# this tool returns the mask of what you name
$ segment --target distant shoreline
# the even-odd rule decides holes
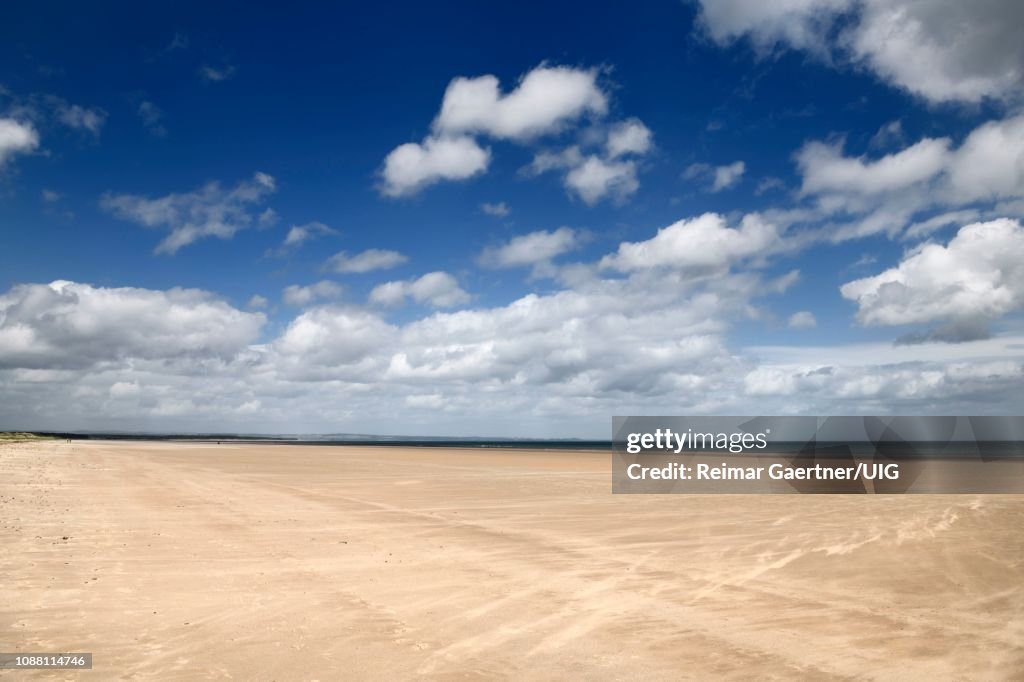
[[[304,436],[245,434],[161,434],[56,432],[30,431],[33,437],[99,441],[116,441],[277,445],[434,448],[558,451],[593,451],[610,452],[614,450],[614,442],[609,440],[557,439],[525,439],[379,436],[345,435]],[[876,454],[902,459],[980,457],[985,459],[1024,458],[1024,441],[974,441],[883,443],[873,444],[867,441],[839,442],[819,441],[814,444],[813,451],[806,450],[808,444],[797,441],[772,442],[770,451],[733,453],[708,450],[685,450],[684,455],[720,455],[727,459],[757,457],[771,452],[778,455],[825,456],[842,455],[845,451],[850,456],[868,456]],[[670,450],[660,453],[651,451],[647,454],[670,454]]]
[[[146,434],[55,432],[34,431],[38,436],[79,440],[104,440],[125,441],[245,444],[269,444],[331,446],[418,447],[447,448],[474,448],[560,450],[610,450],[613,444],[610,440],[536,439],[387,437],[311,437],[275,435],[197,434]]]

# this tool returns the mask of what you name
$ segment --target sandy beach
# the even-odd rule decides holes
[[[44,679],[543,679],[697,679],[1020,680],[1024,668],[1024,496],[611,495],[609,453],[80,441],[0,444],[0,640],[3,650],[93,652],[93,671],[33,673]],[[23,678],[25,673],[5,671],[0,678]]]

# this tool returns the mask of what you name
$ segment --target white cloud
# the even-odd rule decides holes
[[[192,289],[157,291],[134,288],[105,288],[64,281],[56,281],[49,284],[18,285],[0,296],[0,367],[87,367],[99,362],[119,362],[126,358],[161,360],[232,357],[255,339],[266,320],[262,314],[240,312],[209,293]]]
[[[496,217],[505,217],[509,215],[511,211],[505,202],[491,203],[484,202],[480,207],[485,214]]]
[[[387,196],[398,197],[411,195],[430,185],[443,180],[464,180],[486,171],[490,161],[490,150],[481,147],[472,137],[427,137],[422,144],[408,143],[401,145],[387,155],[381,175],[383,179],[382,192]]]
[[[593,205],[606,198],[621,202],[628,198],[638,190],[639,184],[636,175],[636,164],[632,161],[608,161],[592,155],[585,158],[582,163],[568,172],[565,177],[565,185],[569,190],[577,195],[588,205]]]
[[[0,170],[14,155],[29,153],[35,150],[39,144],[39,137],[34,127],[29,122],[22,122],[9,118],[0,118]]]
[[[369,249],[358,254],[350,256],[344,251],[336,253],[327,260],[325,267],[332,271],[340,273],[364,273],[376,270],[390,269],[404,263],[408,260],[406,256],[396,251],[377,249]]]
[[[395,306],[400,305],[405,302],[408,291],[408,282],[404,281],[389,281],[376,286],[371,292],[369,298],[370,303],[385,306]]]
[[[474,78],[456,78],[449,84],[429,135],[420,143],[406,143],[391,151],[384,161],[380,191],[387,196],[397,197],[413,195],[430,185],[443,180],[463,180],[485,172],[491,159],[490,149],[482,147],[477,138],[484,137],[527,144],[542,136],[561,133],[587,115],[600,118],[607,113],[608,97],[598,84],[599,70],[541,65],[526,74],[514,90],[502,94],[498,79],[491,75]],[[526,172],[535,175],[554,169],[566,170],[566,188],[591,205],[608,195],[620,201],[637,191],[636,161],[619,161],[622,156],[644,154],[651,149],[651,132],[639,119],[630,119],[611,126],[595,125],[582,136],[592,138],[586,147],[601,146],[602,155],[585,155],[576,144],[560,152],[540,151]]]
[[[946,245],[926,243],[908,253],[898,265],[875,276],[859,279],[843,285],[840,290],[844,297],[855,302],[858,307],[857,319],[864,325],[904,325],[940,322],[946,325],[931,332],[928,338],[939,340],[959,340],[986,336],[988,322],[1024,307],[1024,229],[1017,220],[1000,219],[988,222],[967,225]]]
[[[1024,196],[1024,114],[998,121],[991,121],[974,129],[957,150],[950,163],[948,181],[950,190],[956,199],[966,202],[975,200],[1018,197]]]
[[[1024,22],[1024,7],[1014,0],[983,0],[967,3],[951,0],[937,2],[873,0],[866,3],[862,19],[851,39],[853,53],[867,63],[884,79],[933,101],[960,100],[974,102],[986,97],[1000,98],[1019,94],[1024,77],[1024,47],[1020,38],[1020,29]]]
[[[737,184],[745,173],[746,167],[744,161],[736,161],[732,163],[715,167],[705,163],[694,163],[687,167],[683,174],[683,178],[689,180],[700,179],[708,183],[707,191],[715,193],[731,187]]]
[[[139,383],[134,381],[130,382],[122,381],[118,381],[110,386],[109,393],[112,398],[131,398],[139,396],[142,392],[142,388]]]
[[[87,108],[77,105],[62,105],[58,112],[58,120],[65,125],[76,130],[86,131],[94,136],[99,136],[108,114],[102,109],[94,108]]]
[[[330,368],[359,374],[360,363],[372,357],[375,353],[386,352],[394,342],[396,330],[372,313],[352,308],[326,306],[303,312],[290,323],[283,334],[274,342],[273,348],[280,355],[274,359],[282,364],[282,369],[305,379],[319,378],[317,371]]]
[[[745,171],[745,163],[742,161],[737,161],[727,165],[720,166],[715,169],[714,179],[711,189],[712,192],[717,192],[733,186],[738,183]]]
[[[808,143],[797,153],[796,159],[803,178],[802,192],[807,195],[833,191],[872,194],[897,191],[933,178],[949,164],[950,139],[925,139],[901,151],[887,155],[878,160],[868,161],[863,157],[853,158],[843,156],[841,147],[817,142]]]
[[[786,0],[782,2],[759,2],[755,0],[699,0],[701,7],[700,20],[714,41],[725,44],[747,35],[761,52],[769,50],[779,43],[787,43],[793,47],[819,53],[825,51],[823,31],[832,19],[831,13],[845,9],[853,4],[852,0]]]
[[[602,267],[628,272],[656,268],[715,272],[725,269],[740,261],[766,256],[780,245],[780,237],[775,227],[755,214],[746,215],[738,228],[729,227],[723,215],[708,213],[695,218],[680,221],[659,230],[653,238],[640,242],[622,242],[616,254],[605,256],[600,263]]]
[[[266,309],[269,303],[268,299],[258,294],[252,296],[247,303],[247,307],[254,310],[260,309],[258,310]]]
[[[523,168],[521,172],[526,175],[538,175],[553,170],[570,169],[578,166],[583,163],[584,157],[579,147],[574,145],[557,152],[545,150],[537,153],[529,166]]]
[[[282,244],[275,253],[280,256],[299,248],[303,244],[323,236],[338,235],[337,231],[322,223],[317,221],[313,221],[302,225],[295,225],[290,228]]]
[[[780,44],[806,50],[826,61],[848,61],[868,68],[883,80],[933,102],[956,101],[977,102],[985,98],[1019,99],[1024,75],[1024,44],[1020,39],[1020,28],[1024,22],[1024,7],[1015,0],[981,0],[973,3],[956,0],[792,0],[770,3],[755,0],[701,0],[701,19],[714,41],[724,44],[747,35],[762,53]]]
[[[926,138],[908,147],[877,158],[844,156],[840,145],[809,142],[795,155],[803,178],[801,195],[815,199],[818,218],[836,216],[846,221],[837,223],[831,237],[836,241],[883,232],[895,236],[907,229],[903,237],[923,236],[949,222],[941,215],[965,215],[962,211],[981,211],[977,215],[988,218],[1024,214],[1024,116],[1018,115],[977,126],[957,148],[948,138]],[[980,202],[992,205],[987,209],[976,206]]]
[[[617,124],[610,130],[606,143],[607,154],[611,160],[627,154],[646,154],[652,148],[652,133],[639,119],[631,119]]]
[[[577,248],[580,241],[580,233],[568,227],[562,227],[553,231],[537,231],[515,237],[503,245],[486,249],[480,254],[479,262],[486,267],[502,268],[532,266],[548,262],[558,256]]]
[[[810,311],[798,311],[790,316],[788,323],[788,327],[796,329],[802,329],[813,328],[817,326],[817,321],[815,316]]]
[[[458,77],[450,83],[444,95],[440,112],[434,123],[434,130],[440,134],[454,135],[468,133],[482,133],[501,139],[527,139],[557,131],[569,122],[585,113],[603,114],[607,108],[607,99],[597,83],[598,72],[594,69],[586,70],[563,67],[539,66],[525,75],[514,90],[506,94],[501,93],[498,79],[492,75],[470,78]]]
[[[404,281],[392,281],[379,285],[372,290],[369,298],[371,303],[387,306],[399,305],[409,298],[417,302],[440,308],[454,307],[469,302],[470,296],[460,288],[455,277],[445,272],[435,270],[416,279]]]
[[[251,180],[243,181],[230,189],[224,189],[218,182],[210,182],[195,191],[155,198],[129,194],[103,194],[100,203],[102,208],[119,218],[137,223],[148,228],[162,228],[170,230],[170,234],[156,247],[155,252],[173,254],[183,247],[205,237],[232,238],[238,231],[252,226],[254,222],[253,206],[263,202],[275,189],[274,177],[257,171]],[[255,222],[262,222],[262,216],[257,216]]]
[[[628,199],[639,189],[638,164],[635,159],[623,159],[624,156],[645,154],[652,148],[650,132],[639,119],[630,119],[609,128],[597,128],[591,132],[592,143],[603,139],[601,154],[585,154],[580,145],[573,145],[558,151],[544,150],[536,153],[530,164],[519,171],[524,175],[533,176],[556,170],[565,170],[563,182],[569,194],[578,197],[591,207],[606,198],[621,203]]]
[[[336,299],[342,295],[343,289],[340,285],[327,280],[323,280],[308,286],[290,285],[282,291],[282,299],[287,305],[302,307],[316,301]]]

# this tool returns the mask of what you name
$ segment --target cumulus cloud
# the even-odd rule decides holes
[[[607,154],[609,158],[614,159],[627,154],[646,154],[652,148],[652,132],[639,120],[634,118],[617,124],[610,130],[606,143]]]
[[[247,307],[254,310],[259,310],[266,309],[269,303],[268,299],[258,294],[252,296],[247,303]]]
[[[255,340],[265,322],[263,314],[240,312],[210,293],[192,289],[157,291],[135,288],[106,288],[65,281],[56,281],[49,284],[17,285],[0,297],[0,367],[55,368],[81,368],[104,362],[120,362],[130,358],[157,360],[189,359],[195,357],[226,359],[232,357]]]
[[[653,290],[642,277],[626,280],[594,280],[575,290],[564,290],[545,295],[529,294],[505,306],[448,313],[437,313],[405,326],[400,350],[391,357],[386,377],[392,380],[451,384],[457,382],[499,383],[513,396],[517,387],[544,386],[548,401],[568,398],[589,400],[600,396],[660,393],[702,382],[696,375],[701,362],[713,366],[723,350],[715,332],[722,330],[721,316],[732,307],[731,297],[742,296],[742,285],[714,294],[696,295],[693,289],[670,280],[663,290]]]
[[[958,214],[950,209],[979,210],[973,205],[979,202],[992,204],[994,211],[1002,210],[995,202],[1007,202],[1005,211],[1014,211],[1013,202],[1024,198],[1024,116],[1017,115],[979,125],[956,147],[949,138],[925,138],[903,149],[876,158],[844,155],[841,143],[808,142],[795,156],[802,178],[801,195],[815,199],[821,216],[844,215],[853,218],[834,232],[833,239],[840,240],[883,232],[895,236],[906,229],[905,237],[923,236],[943,225],[942,215]]]
[[[699,0],[701,7],[700,20],[713,40],[723,45],[747,35],[759,50],[766,52],[781,42],[796,48],[822,53],[826,50],[824,32],[835,13],[849,8],[853,4],[853,0],[791,0],[787,2],[765,3],[748,0]]]
[[[275,191],[275,179],[268,174],[257,172],[252,179],[240,182],[231,189],[225,189],[217,182],[209,182],[197,190],[155,198],[138,195],[105,193],[101,198],[100,207],[117,217],[149,228],[169,230],[169,234],[155,248],[156,253],[174,254],[182,247],[207,237],[230,239],[239,231],[261,223],[264,215],[253,215],[254,208]]]
[[[909,252],[898,265],[879,274],[846,283],[840,289],[843,296],[858,305],[857,320],[863,324],[892,326],[940,322],[942,326],[922,336],[908,337],[923,340],[961,340],[985,337],[989,322],[1024,307],[1024,230],[1018,220],[1001,219],[967,225],[946,245],[926,243]]]
[[[482,147],[470,136],[454,137],[428,137],[421,143],[406,143],[396,148],[386,156],[382,173],[382,192],[389,197],[399,197],[411,195],[430,185],[443,180],[464,180],[484,172],[490,163],[490,151]]]
[[[790,316],[788,323],[788,327],[796,329],[802,329],[813,328],[817,326],[817,321],[815,316],[810,311],[798,311]]]
[[[795,156],[803,178],[802,194],[813,194],[831,191],[852,192],[868,194],[897,191],[933,178],[949,164],[950,139],[925,139],[903,150],[869,162],[864,157],[852,158],[843,156],[841,146],[814,142],[806,144]]]
[[[485,267],[503,268],[520,267],[531,267],[548,263],[554,258],[577,248],[580,242],[580,233],[568,227],[562,227],[553,231],[537,231],[515,237],[502,245],[485,249],[478,258],[478,262]]]
[[[274,341],[273,348],[279,355],[284,369],[299,379],[309,379],[315,377],[318,371],[333,368],[352,378],[358,378],[360,370],[366,368],[365,362],[377,353],[386,353],[395,341],[396,329],[370,312],[349,307],[325,306],[306,311],[291,321],[282,335]]]
[[[467,292],[460,288],[455,278],[446,272],[434,271],[412,280],[387,282],[377,286],[371,291],[369,299],[372,304],[388,306],[400,305],[410,298],[417,302],[440,308],[454,307],[468,302],[470,298]]]
[[[102,109],[94,108],[88,108],[77,105],[62,105],[57,114],[59,121],[70,128],[87,132],[94,136],[99,136],[108,114]]]
[[[482,133],[496,138],[523,140],[558,131],[564,125],[585,113],[603,114],[607,108],[607,98],[597,83],[598,71],[556,66],[539,66],[525,75],[514,89],[506,94],[501,92],[499,80],[493,75],[470,78],[459,77],[452,81],[445,92],[440,111],[434,123],[434,130],[440,134]]]
[[[584,157],[578,145],[574,145],[559,151],[544,150],[536,154],[529,165],[521,169],[521,173],[528,176],[537,175],[554,170],[570,169],[578,166],[583,163]]]
[[[982,199],[1013,198],[1024,196],[1024,114],[1002,120],[989,122],[973,130],[953,156],[948,171],[948,186],[958,200],[965,202]]]
[[[16,155],[30,153],[39,147],[39,135],[31,123],[18,121],[10,118],[0,118],[0,170],[4,167],[7,162]]]
[[[562,67],[540,66],[527,73],[512,92],[501,93],[499,80],[493,74],[474,78],[457,77],[448,85],[430,134],[420,143],[406,143],[392,150],[383,163],[381,192],[387,196],[398,197],[411,195],[430,185],[443,180],[464,180],[486,171],[490,161],[490,151],[480,145],[473,136],[480,135],[523,142],[541,135],[556,132],[585,113],[604,114],[608,101],[597,83],[598,71]]]
[[[380,190],[385,196],[398,197],[414,195],[424,188],[443,180],[464,180],[486,172],[491,159],[491,150],[480,145],[478,137],[528,144],[543,136],[561,133],[588,115],[601,119],[608,111],[608,97],[598,83],[599,70],[542,65],[527,73],[512,91],[503,94],[497,77],[490,75],[473,78],[458,77],[449,84],[430,132],[420,143],[407,143],[393,149],[385,159],[381,174]],[[624,161],[620,157],[646,154],[652,146],[650,130],[638,119],[628,119],[612,126],[596,125],[590,130],[591,147],[600,145],[600,154],[584,154],[576,144],[560,152],[541,151],[526,172],[535,175],[554,169],[565,170],[566,188],[590,205],[607,196],[622,201],[638,188],[635,160]]]
[[[714,179],[711,189],[712,192],[717,192],[733,186],[738,183],[745,171],[745,163],[742,161],[737,161],[730,164],[715,168]]]
[[[377,270],[389,269],[407,262],[408,258],[397,251],[378,249],[369,249],[358,254],[350,255],[344,251],[336,253],[327,260],[325,267],[329,270],[339,273],[354,273],[359,274]]]
[[[847,62],[867,68],[884,81],[933,102],[959,101],[976,102],[986,98],[1019,100],[1024,82],[1024,46],[1018,37],[1024,21],[1024,7],[1014,0],[984,0],[966,3],[958,0],[797,0],[769,3],[752,0],[701,0],[701,21],[712,39],[723,45],[745,36],[763,53],[780,45],[805,50],[830,63]]]
[[[737,161],[732,163],[715,167],[705,163],[694,163],[687,167],[683,174],[683,178],[689,180],[699,179],[708,183],[708,191],[715,193],[731,187],[737,184],[745,173],[746,167],[744,161]]]
[[[282,291],[282,300],[287,304],[292,306],[301,307],[317,301],[336,299],[342,295],[343,289],[340,285],[327,280],[323,280],[308,286],[290,285]]]
[[[636,163],[632,161],[610,161],[592,155],[585,158],[582,162],[567,173],[565,177],[565,186],[588,205],[593,205],[605,198],[609,198],[619,202],[624,201],[638,190],[639,186]]]
[[[985,0],[969,3],[947,0],[938,3],[908,0],[898,3],[879,0],[866,3],[861,23],[851,38],[853,53],[872,67],[882,78],[933,101],[961,100],[974,102],[986,97],[999,98],[1019,94],[1024,80],[1024,47],[1019,39],[1019,31],[1024,22],[1024,7],[1012,0]]]
[[[569,194],[579,198],[589,205],[594,205],[606,198],[621,204],[639,189],[638,163],[635,157],[649,152],[652,147],[650,131],[638,119],[631,119],[606,129],[598,130],[594,136],[605,141],[599,153],[585,153],[580,145],[572,145],[558,151],[544,150],[536,153],[530,164],[520,170],[522,174],[533,176],[556,170],[564,171],[563,182]]]
[[[623,242],[619,247],[617,253],[605,256],[600,263],[601,267],[627,272],[657,268],[713,272],[726,269],[741,261],[766,255],[780,245],[780,235],[774,226],[755,214],[745,216],[738,227],[730,227],[723,215],[708,213],[695,218],[680,221],[659,230],[653,238],[639,242]]]

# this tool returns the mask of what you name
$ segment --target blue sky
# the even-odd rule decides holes
[[[326,6],[187,5],[159,8],[113,3],[100,10],[7,8],[0,52],[0,428],[305,431],[605,437],[610,415],[637,413],[979,413],[1019,411],[1022,368],[1024,153],[1022,10],[1006,0],[977,3],[816,0],[777,6],[743,0],[587,5],[564,3]]]

